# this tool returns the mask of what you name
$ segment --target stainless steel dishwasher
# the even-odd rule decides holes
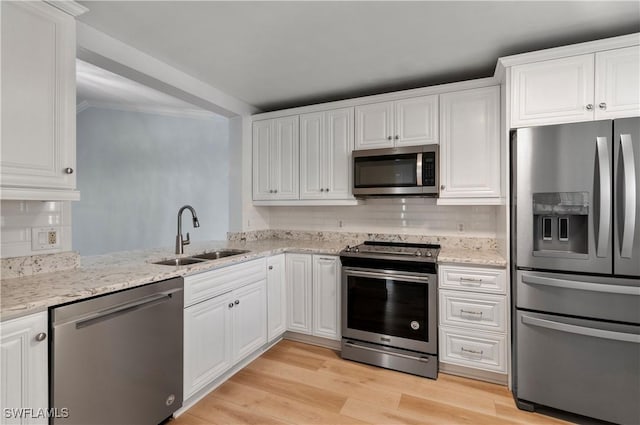
[[[53,419],[54,424],[137,424],[152,425],[161,422],[182,406],[183,360],[183,278],[175,278],[55,308],[51,315],[51,408],[68,409],[68,417]]]

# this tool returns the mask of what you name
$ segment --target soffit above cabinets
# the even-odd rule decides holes
[[[78,18],[84,23],[167,63],[231,95],[265,111],[398,90],[491,76],[498,57],[636,32],[640,26],[640,5],[636,2],[448,2],[440,1],[418,2],[181,2],[146,1],[121,2],[85,1],[90,11]]]

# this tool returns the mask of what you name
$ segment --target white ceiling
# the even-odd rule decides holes
[[[79,109],[85,109],[92,106],[96,107],[111,108],[171,115],[194,116],[214,116],[215,114],[161,92],[80,60],[76,60],[76,100]]]
[[[636,32],[640,32],[640,2],[588,1],[497,2],[417,1],[296,2],[148,1],[83,1],[90,11],[79,18],[83,22],[265,111],[362,95],[488,76],[492,75],[498,57],[540,49]]]

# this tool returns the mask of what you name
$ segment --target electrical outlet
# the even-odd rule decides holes
[[[31,229],[31,247],[33,251],[42,250],[46,250],[55,249],[60,247],[60,235],[61,229],[58,227],[36,227]]]

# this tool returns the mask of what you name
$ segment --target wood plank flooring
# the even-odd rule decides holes
[[[255,424],[492,424],[567,424],[561,420],[517,409],[510,393],[506,387],[444,374],[440,374],[436,381],[349,361],[342,360],[336,352],[321,347],[285,340],[277,344],[183,414],[168,424],[175,425]]]

